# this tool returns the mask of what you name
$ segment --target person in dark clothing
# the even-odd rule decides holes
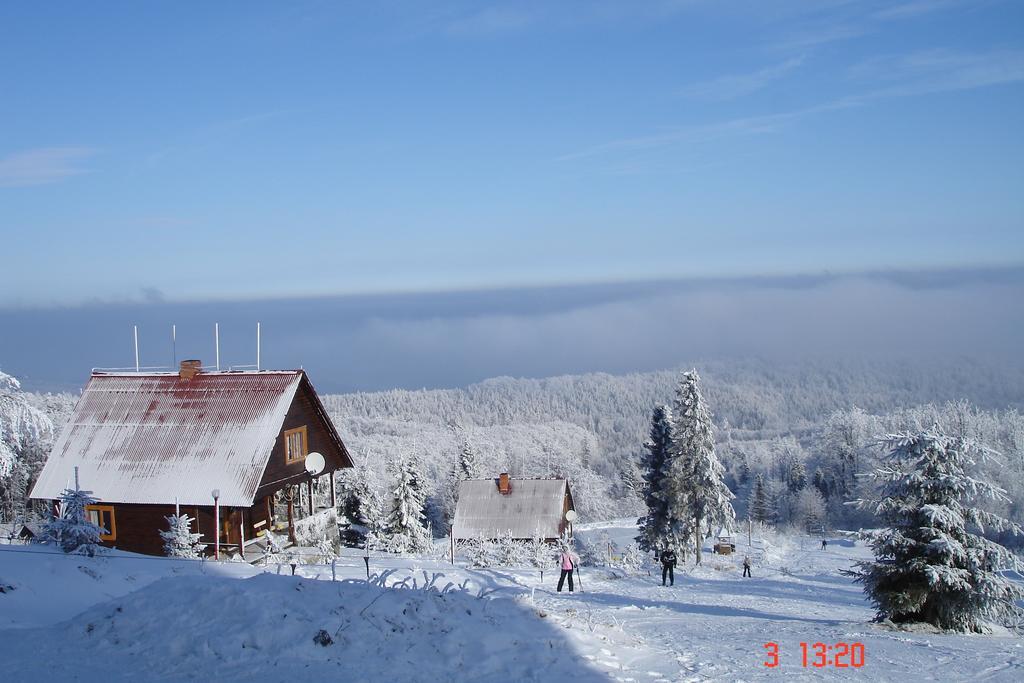
[[[743,577],[748,577],[752,578],[751,569],[751,562],[749,556],[745,556],[743,562]]]
[[[666,578],[670,581],[669,585],[674,585],[674,568],[676,564],[676,556],[674,552],[671,548],[666,548],[661,554],[660,558],[663,570],[662,573],[662,586],[666,585]]]

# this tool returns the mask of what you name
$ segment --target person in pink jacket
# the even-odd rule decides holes
[[[574,559],[569,549],[567,548],[562,550],[560,557],[561,573],[557,586],[557,591],[561,593],[566,577],[568,577],[568,582],[569,592],[574,592],[573,576],[573,572],[575,564]]]

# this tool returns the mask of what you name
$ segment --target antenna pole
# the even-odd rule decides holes
[[[219,323],[215,323],[215,340],[216,362],[216,368],[218,372],[220,369],[220,364],[219,341]]]
[[[75,488],[77,492],[80,489],[79,482],[79,467],[75,465],[74,469],[75,481]]]
[[[138,339],[137,325],[134,325],[133,328],[135,359],[136,372],[138,373],[140,370]]]
[[[260,363],[261,341],[261,325],[258,320],[256,328],[256,361],[257,371],[261,370],[260,369]]]
[[[176,368],[177,364],[176,355],[176,325],[172,324],[172,371]]]

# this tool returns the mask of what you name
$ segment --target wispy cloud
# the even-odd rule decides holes
[[[783,112],[673,128],[654,134],[616,140],[557,157],[556,161],[569,161],[618,153],[627,153],[679,145],[704,143],[723,138],[770,133],[785,125],[804,118],[890,99],[964,90],[1024,82],[1024,51],[1007,51],[983,53],[957,53],[946,51],[927,51],[873,58],[850,68],[849,75],[854,78],[871,81],[874,88],[834,99],[820,104]]]
[[[883,21],[905,19],[951,8],[956,5],[962,4],[960,0],[913,0],[906,2],[897,3],[873,13],[872,17]]]
[[[857,106],[863,102],[856,98],[843,98],[831,102],[791,111],[759,116],[745,117],[704,124],[676,127],[661,133],[612,141],[558,157],[555,161],[569,161],[621,152],[630,152],[654,149],[677,145],[705,143],[725,138],[774,132],[785,124],[804,117],[824,112]]]
[[[80,164],[97,153],[95,149],[87,147],[44,147],[14,153],[0,159],[0,187],[18,187],[42,185],[56,183],[73,176],[89,172]]]
[[[684,95],[691,98],[705,100],[726,100],[744,96],[753,93],[766,87],[773,82],[783,78],[803,63],[803,57],[797,57],[750,73],[726,75],[706,82],[694,84],[683,91]]]
[[[869,94],[874,99],[885,97],[909,96],[979,88],[1013,83],[1024,81],[1024,50],[1001,50],[982,53],[968,53],[943,50],[928,50],[899,55],[890,55],[871,58],[851,67],[849,71],[852,78],[887,85]]]
[[[458,18],[449,23],[445,31],[451,35],[465,37],[479,37],[520,30],[529,26],[535,21],[536,15],[522,8],[502,7],[489,7],[469,15]]]

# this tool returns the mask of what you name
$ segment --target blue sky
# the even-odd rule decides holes
[[[4,3],[0,8],[0,307],[16,308],[118,301],[230,299],[539,285],[665,278],[1019,264],[1024,249],[1024,4],[997,0],[610,2],[510,3]]]

